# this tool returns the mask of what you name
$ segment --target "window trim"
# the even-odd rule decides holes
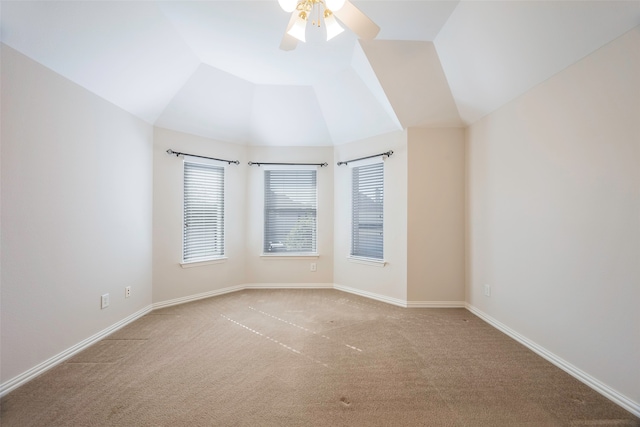
[[[385,186],[386,180],[385,178],[386,174],[385,160],[384,156],[379,158],[374,158],[364,159],[348,163],[350,175],[349,179],[350,185],[350,207],[349,211],[350,225],[350,239],[347,259],[351,262],[366,265],[380,267],[385,267],[388,263],[385,257],[386,253],[385,249],[386,211],[386,203],[384,203]],[[353,168],[372,165],[382,163],[382,178],[383,200],[383,215],[382,230],[383,234],[382,251],[382,258],[375,258],[357,255],[353,255],[353,201]]]
[[[181,246],[180,265],[183,269],[223,263],[228,260],[227,245],[227,185],[227,171],[228,163],[212,159],[207,159],[199,157],[195,157],[184,155],[182,165],[182,191],[181,240],[182,242]],[[209,258],[190,261],[184,261],[184,251],[185,197],[184,190],[185,186],[184,177],[184,169],[186,163],[193,163],[219,167],[223,169],[223,185],[222,189],[223,207],[223,225],[222,229],[223,235],[222,255],[217,255]]]
[[[202,261],[198,261],[184,262],[185,261],[180,262],[180,264],[183,269],[210,265],[219,264],[226,262],[228,259],[228,257],[224,256],[220,257],[214,258],[207,260]]]
[[[259,256],[264,259],[289,259],[315,259],[320,256],[318,248],[319,240],[318,241],[319,231],[319,181],[318,166],[314,165],[263,165],[262,178],[262,210],[263,214],[262,227],[261,252]],[[316,172],[315,203],[315,212],[316,210],[315,220],[316,248],[315,252],[285,252],[269,253],[264,251],[265,245],[265,228],[266,220],[265,216],[266,204],[266,195],[264,190],[266,183],[266,176],[265,171],[274,170],[278,171],[287,170],[293,170],[297,171],[304,170],[312,170]]]
[[[348,260],[353,263],[379,267],[381,268],[386,266],[389,262],[384,259],[378,259],[362,257],[347,255]]]

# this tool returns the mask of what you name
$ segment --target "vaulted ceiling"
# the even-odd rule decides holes
[[[247,1],[1,1],[0,5],[2,42],[105,99],[152,124],[213,139],[253,145],[306,146],[339,144],[410,127],[458,127],[470,124],[636,26],[640,24],[640,1],[439,1],[355,0],[351,1],[382,28],[375,40],[364,41],[348,30],[327,43],[322,30],[309,25],[306,43],[300,43],[293,52],[278,49],[290,16],[273,0]]]

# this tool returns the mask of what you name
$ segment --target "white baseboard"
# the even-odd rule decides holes
[[[361,290],[345,286],[334,284],[334,289],[353,294],[365,297],[387,303],[405,308],[407,307],[407,301],[383,295]]]
[[[153,308],[154,310],[171,306],[182,304],[221,295],[234,292],[241,291],[247,289],[329,289],[333,288],[333,284],[321,283],[314,283],[310,284],[304,283],[252,283],[248,284],[237,285],[220,289],[164,301],[153,303]]]
[[[237,285],[233,286],[211,291],[206,292],[173,299],[154,303],[152,304],[153,310],[186,303],[221,295],[246,289],[244,285]]]
[[[463,301],[406,301],[406,308],[465,308],[467,304]]]
[[[66,360],[119,329],[134,321],[148,313],[152,310],[152,306],[149,305],[114,324],[54,356],[0,385],[0,397],[1,397]]]
[[[244,285],[244,289],[333,289],[334,286],[333,283],[250,283]]]
[[[640,417],[640,403],[634,401],[620,393],[563,359],[534,342],[525,337],[477,308],[467,303],[465,308],[489,324],[507,335],[528,348],[548,361],[612,401],[622,407],[636,416]]]

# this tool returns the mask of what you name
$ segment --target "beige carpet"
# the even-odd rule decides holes
[[[640,426],[640,420],[463,309],[404,309],[333,290],[248,290],[152,312],[2,398],[1,426],[437,426]]]

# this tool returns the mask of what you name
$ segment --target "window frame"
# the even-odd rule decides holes
[[[352,262],[383,267],[387,264],[385,257],[385,209],[385,166],[384,158],[378,159],[370,159],[349,163],[350,173],[350,237],[349,252],[347,258]],[[355,254],[354,241],[354,236],[355,232],[354,227],[354,211],[355,207],[354,192],[354,177],[355,169],[363,167],[375,165],[376,164],[381,164],[382,183],[381,187],[382,191],[382,233],[381,256],[380,258],[359,254]]]
[[[228,164],[211,159],[206,159],[185,155],[183,159],[182,168],[182,223],[181,240],[182,238],[180,265],[184,268],[188,268],[220,263],[224,262],[228,259],[227,254],[227,168]],[[186,241],[185,237],[186,225],[185,211],[186,206],[185,169],[187,163],[194,164],[198,164],[211,167],[212,166],[222,170],[222,179],[223,183],[221,187],[222,193],[223,214],[222,217],[222,253],[216,255],[190,260],[185,260],[185,245]]]
[[[294,258],[303,259],[319,258],[318,244],[319,226],[319,220],[318,216],[319,210],[319,180],[318,167],[310,165],[264,165],[262,173],[262,194],[263,198],[262,203],[263,220],[262,239],[261,243],[262,247],[260,256],[273,259],[282,258],[290,259]],[[271,252],[265,251],[266,247],[267,229],[267,196],[266,192],[267,186],[267,171],[288,171],[314,171],[315,175],[315,234],[314,232],[315,247],[313,251],[306,251],[288,252],[284,251],[280,252]]]

